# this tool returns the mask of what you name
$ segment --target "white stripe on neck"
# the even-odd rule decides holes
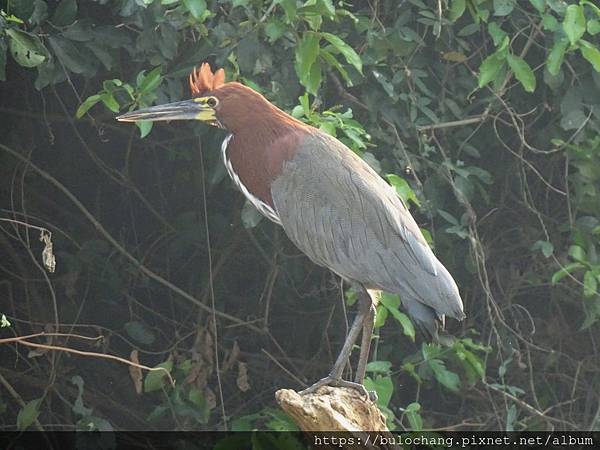
[[[248,190],[241,181],[239,177],[234,170],[231,162],[227,154],[227,147],[234,136],[233,134],[229,134],[222,143],[221,150],[224,163],[228,173],[236,186],[259,212],[277,224],[282,225],[278,215],[272,207],[252,194]]]

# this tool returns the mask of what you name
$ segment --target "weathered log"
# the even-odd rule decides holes
[[[375,403],[352,388],[323,386],[313,393],[301,395],[291,389],[282,389],[276,392],[275,397],[280,407],[291,417],[301,430],[309,433],[314,432],[352,433],[343,435],[355,437],[353,445],[345,445],[341,448],[353,449],[376,448],[396,448],[387,446],[375,447],[367,443],[373,442],[372,435],[370,442],[366,432],[374,432],[386,436],[390,436],[386,423],[385,418]]]

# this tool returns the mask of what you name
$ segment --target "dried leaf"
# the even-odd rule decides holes
[[[45,349],[36,349],[29,351],[27,355],[28,358],[35,358],[41,356],[42,356],[47,353],[47,350]]]
[[[193,385],[199,389],[203,389],[208,383],[208,379],[212,371],[209,374],[209,368],[204,363],[200,362],[195,364],[194,364],[184,382],[186,384]]]
[[[129,369],[130,376],[134,384],[135,389],[137,394],[140,395],[143,389],[143,376],[141,368],[131,365],[130,364]],[[138,354],[138,350],[133,350],[130,355],[130,360],[134,363],[140,365]]]
[[[226,373],[228,371],[232,368],[239,358],[240,354],[240,349],[238,344],[235,340],[231,351],[227,357],[226,357],[222,367],[222,373]]]
[[[191,356],[194,361],[201,362],[205,362],[210,368],[209,372],[212,373],[214,360],[214,341],[212,335],[209,330],[203,329],[198,331],[195,341],[191,350]]]
[[[248,377],[248,373],[247,364],[242,362],[238,362],[238,375],[236,381],[238,388],[243,392],[249,391],[250,387]]]
[[[208,387],[204,388],[204,393],[208,409],[211,410],[215,408],[217,404],[216,398],[216,394]]]
[[[449,52],[443,52],[442,54],[442,58],[448,61],[461,63],[467,60],[467,58],[465,54],[458,52],[453,51]]]
[[[2,314],[0,317],[0,328],[10,327],[11,325],[11,323],[7,318],[5,314]]]
[[[53,253],[53,244],[51,240],[51,233],[46,230],[42,230],[40,236],[40,241],[44,242],[44,248],[42,252],[42,260],[45,267],[50,273],[54,273],[56,268],[56,261],[55,257]]]

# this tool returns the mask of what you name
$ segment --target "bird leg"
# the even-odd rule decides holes
[[[299,392],[302,395],[312,393],[323,386],[328,386],[347,387],[355,389],[364,394],[367,398],[376,399],[373,393],[368,392],[360,382],[354,382],[343,380],[342,376],[344,368],[349,358],[353,346],[356,341],[361,330],[363,331],[363,345],[365,339],[364,337],[365,329],[369,329],[368,336],[368,342],[366,355],[361,347],[360,357],[366,361],[368,357],[368,349],[373,328],[374,312],[371,299],[367,292],[365,291],[359,295],[359,310],[349,331],[342,348],[328,376],[323,378],[304,390]],[[362,372],[361,382],[364,377],[366,362],[362,363],[364,367],[360,368],[361,363],[359,359],[359,368]]]
[[[359,384],[363,383],[365,377],[371,343],[373,332],[375,317],[375,306],[371,303],[363,322],[361,344],[359,357],[354,381]]]

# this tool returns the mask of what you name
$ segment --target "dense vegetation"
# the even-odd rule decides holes
[[[3,428],[118,429],[288,429],[294,425],[274,406],[274,390],[284,387],[297,389],[325,375],[342,341],[355,295],[334,276],[305,259],[276,225],[262,219],[233,187],[221,162],[219,149],[224,133],[201,124],[179,123],[135,127],[115,122],[115,113],[189,97],[186,75],[203,60],[261,92],[278,106],[340,138],[388,180],[408,204],[432,247],[460,284],[468,320],[446,324],[457,341],[448,348],[423,342],[399,307],[399,298],[388,294],[378,308],[375,348],[368,378],[392,429],[600,429],[600,260],[600,9],[589,0],[403,0],[109,0],[87,1],[4,0],[0,2],[0,230],[1,314],[0,421]],[[148,371],[105,358],[59,351],[55,347],[114,356],[169,370],[175,385],[160,371]],[[18,338],[45,331],[45,337]]]

